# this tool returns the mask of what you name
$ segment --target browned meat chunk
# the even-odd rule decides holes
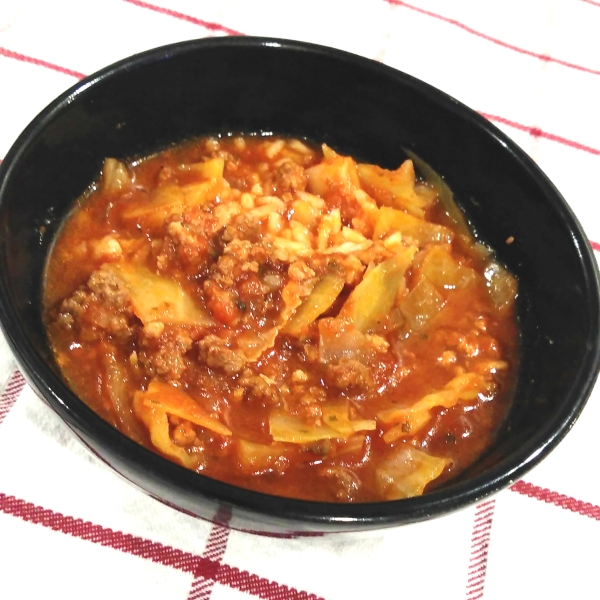
[[[247,389],[251,398],[264,399],[270,402],[274,403],[279,400],[281,395],[277,385],[264,376],[256,375],[249,369],[245,369],[239,381],[239,385]]]
[[[129,305],[129,295],[127,290],[121,281],[109,271],[104,269],[100,269],[92,273],[88,282],[88,287],[98,298],[102,302],[117,308],[126,309]]]
[[[374,382],[370,371],[368,367],[355,359],[342,358],[337,364],[331,364],[327,365],[327,378],[330,383],[335,386],[342,389],[353,387],[359,387],[363,388],[373,386]]]
[[[120,339],[126,339],[132,335],[135,324],[133,313],[127,291],[119,280],[107,271],[101,269],[92,273],[87,285],[75,291],[73,295],[63,301],[61,305],[57,321],[69,328],[81,329],[86,331],[86,339],[94,339],[94,330],[101,330]]]
[[[277,167],[273,175],[273,182],[277,192],[282,193],[296,191],[305,191],[308,183],[308,178],[303,167],[294,162],[290,161],[286,161]]]
[[[140,345],[142,349],[139,353],[139,360],[151,376],[159,375],[169,380],[178,380],[187,368],[189,361],[186,355],[193,345],[193,340],[188,331],[181,327],[166,327],[158,337],[152,329],[145,328],[140,338]]]
[[[246,362],[244,358],[226,346],[226,342],[215,335],[207,335],[207,336],[199,342],[199,351],[201,359],[210,367],[221,369],[226,373],[230,375],[238,373],[242,370]]]

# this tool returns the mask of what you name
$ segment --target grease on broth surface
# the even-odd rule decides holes
[[[511,400],[518,363],[518,334],[514,306],[517,282],[466,229],[440,179],[427,183],[416,178],[412,159],[393,172],[290,138],[238,137],[197,139],[131,165],[107,158],[98,184],[78,205],[65,223],[48,259],[45,282],[45,321],[57,362],[71,388],[95,411],[129,437],[181,465],[214,478],[270,494],[323,501],[360,502],[414,497],[451,479],[475,461],[492,442]]]

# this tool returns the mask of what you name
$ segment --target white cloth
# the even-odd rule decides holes
[[[260,537],[227,530],[192,518],[156,502],[118,476],[88,452],[50,409],[25,385],[3,340],[0,344],[0,384],[5,384],[0,401],[0,599],[59,597],[64,599],[137,598],[164,600],[257,598],[276,599],[429,598],[460,599],[599,598],[596,565],[600,550],[600,483],[596,461],[600,394],[598,385],[576,426],[553,453],[521,481],[482,504],[433,521],[366,534],[293,539]],[[383,62],[433,84],[491,119],[533,157],[559,188],[583,224],[593,246],[600,249],[599,190],[596,176],[600,167],[600,0],[411,0],[310,0],[282,2],[263,0],[152,0],[151,4],[137,0],[0,0],[0,160],[30,119],[78,78],[128,55],[171,42],[235,32],[297,39],[338,47]]]

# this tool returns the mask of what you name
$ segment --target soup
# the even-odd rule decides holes
[[[250,136],[198,139],[130,164],[107,158],[98,182],[80,199],[61,230],[48,259],[44,287],[45,321],[56,361],[69,385],[93,410],[133,440],[187,468],[216,479],[269,494],[320,501],[363,502],[399,499],[419,495],[450,480],[476,461],[492,443],[511,401],[518,367],[518,331],[515,314],[516,280],[470,232],[445,183],[415,156],[391,171],[294,139]],[[415,176],[415,163],[425,179]]]

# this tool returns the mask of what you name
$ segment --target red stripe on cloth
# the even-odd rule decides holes
[[[534,137],[551,140],[572,148],[584,151],[594,155],[600,155],[600,150],[560,136],[540,130],[539,128],[529,126],[518,123],[496,115],[480,112],[480,114],[489,120],[504,124],[527,133]]]
[[[600,75],[600,71],[579,65],[571,63],[546,55],[537,53],[505,42],[473,29],[456,20],[444,16],[415,6],[407,3],[401,0],[385,0],[388,4],[403,7],[437,19],[457,27],[471,34],[500,46],[531,57],[547,62],[558,64],[562,66],[596,75]]]
[[[97,525],[87,521],[62,514],[0,492],[0,511],[28,522],[46,527],[54,531],[75,537],[186,572],[194,574],[241,591],[248,592],[265,600],[324,600],[316,595],[268,580],[232,566],[221,564],[214,560],[146,539]]]
[[[76,71],[33,57],[28,56],[0,47],[0,55],[5,57],[32,64],[53,70],[79,79],[84,79],[85,75]]]
[[[215,523],[212,528],[206,547],[203,553],[203,557],[220,564],[226,551],[230,531],[227,525],[231,518],[231,512],[220,511],[215,518]],[[187,600],[210,600],[215,583],[215,578],[207,578],[199,573],[195,573],[195,577],[190,590]]]
[[[599,6],[600,8],[600,2],[596,2],[592,0],[582,0],[582,1],[592,5]]]
[[[17,370],[15,370],[9,380],[0,398],[0,425],[16,401],[24,387],[26,382],[21,373]]]
[[[518,481],[509,488],[510,490],[535,499],[542,501],[596,520],[600,521],[600,506],[585,502],[557,492],[522,481]]]
[[[495,506],[495,500],[490,500],[478,505],[476,509],[471,539],[471,553],[467,578],[466,595],[466,600],[477,600],[483,596],[487,567],[489,544]]]
[[[43,526],[55,531],[111,548],[187,572],[193,572],[199,558],[192,554],[155,542],[100,526],[78,518],[67,516],[0,492],[0,510],[28,522]]]
[[[596,242],[589,240],[590,244],[593,250],[600,252],[600,244]]]
[[[220,565],[217,581],[244,592],[247,592],[265,600],[322,600],[321,598],[313,594],[291,588],[281,584],[275,583],[228,565]]]
[[[240,32],[227,27],[218,23],[206,21],[169,9],[138,0],[123,0],[123,1],[141,8],[144,8],[188,22],[197,25],[201,26],[211,31],[225,33],[229,35],[245,35]]]

